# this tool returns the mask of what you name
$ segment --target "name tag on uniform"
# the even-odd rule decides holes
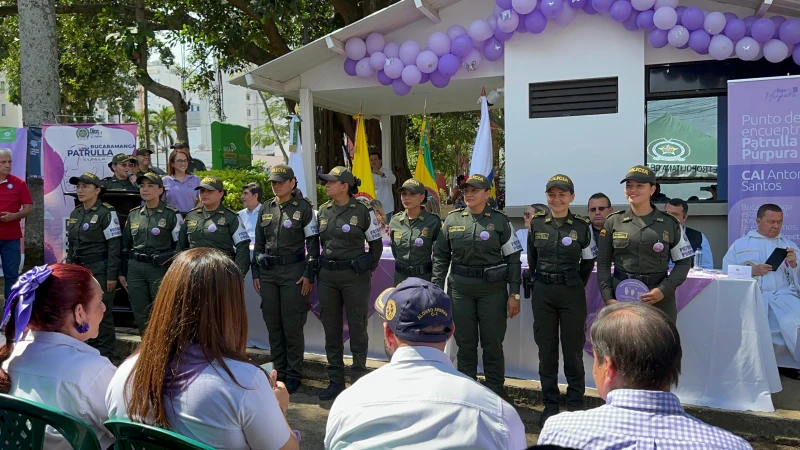
[[[455,232],[462,232],[466,230],[466,227],[464,226],[450,226],[448,229],[449,234],[450,233]]]
[[[262,217],[262,221],[264,221],[271,220],[273,216],[272,214],[263,214]]]
[[[402,237],[402,232],[396,232],[398,231],[394,232],[394,238],[397,239],[401,239]]]
[[[187,227],[193,227],[197,225],[197,221],[195,220],[186,220],[186,223]]]
[[[326,219],[322,219],[319,221],[319,225],[322,226],[326,225],[328,224],[328,220]]]
[[[134,229],[138,229],[140,225],[138,222],[131,222],[131,228]]]
[[[613,239],[627,239],[628,237],[628,233],[626,232],[614,232],[612,236]]]
[[[549,238],[549,233],[545,233],[537,232],[535,233],[534,234],[534,238],[537,239],[545,239],[545,240]]]
[[[75,218],[70,218],[69,221],[70,224],[76,223],[77,221],[77,219]]]

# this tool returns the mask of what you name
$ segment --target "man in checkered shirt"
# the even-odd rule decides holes
[[[682,352],[677,328],[662,311],[644,303],[617,303],[602,310],[592,326],[591,335],[594,352],[593,374],[599,395],[607,401],[606,405],[587,411],[561,413],[548,419],[539,437],[538,445],[551,444],[587,450],[609,449],[696,450],[717,449],[731,450],[752,449],[746,441],[722,429],[708,425],[685,413],[676,395],[670,392],[670,388],[677,384],[680,373]]]

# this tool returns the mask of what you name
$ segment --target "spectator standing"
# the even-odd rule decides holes
[[[255,243],[255,229],[259,218],[259,214],[262,208],[263,194],[263,188],[257,183],[250,183],[244,187],[240,198],[245,207],[238,212],[240,221],[244,226],[250,238],[251,243]]]
[[[22,238],[21,220],[29,215],[33,209],[33,202],[28,186],[24,180],[11,174],[12,160],[11,151],[0,147],[0,259],[4,280],[4,299],[9,299],[11,288],[17,280],[21,258],[21,251],[20,242]]]
[[[22,275],[19,286],[12,293],[3,317],[3,322],[9,319],[5,329],[5,343],[0,349],[0,392],[40,403],[65,412],[81,419],[95,432],[103,449],[109,447],[115,440],[103,424],[108,418],[108,411],[104,401],[107,388],[116,370],[115,366],[96,349],[86,344],[87,339],[97,337],[106,307],[102,301],[104,291],[87,268],[70,264],[56,264],[48,266],[39,266]],[[51,450],[71,450],[72,446],[50,426],[45,429],[44,448]]]
[[[188,169],[190,158],[188,151],[181,149],[172,152],[169,158],[168,167],[168,176],[163,178],[165,190],[165,202],[179,210],[184,218],[190,210],[195,208],[198,202],[198,194],[196,190],[200,183],[200,178],[193,174]]]
[[[395,209],[394,200],[394,193],[392,187],[396,180],[396,176],[388,169],[382,168],[382,158],[379,152],[374,152],[369,155],[374,186],[376,190],[377,200],[379,200],[383,206],[386,216],[390,218]]]
[[[519,416],[512,406],[490,390],[455,369],[444,350],[447,341],[452,337],[455,330],[451,300],[437,285],[418,278],[408,278],[396,287],[385,290],[375,302],[375,307],[384,321],[384,344],[390,363],[365,376],[337,398],[330,411],[326,429],[325,448],[329,450],[369,448],[451,448],[526,449],[525,430]]]
[[[702,256],[701,263],[701,268],[706,269],[713,269],[713,257],[710,245],[705,235],[699,231],[686,226],[686,222],[688,218],[688,212],[689,206],[687,202],[679,198],[671,198],[664,207],[664,211],[676,217],[683,228],[686,237],[694,250],[696,255],[699,250]],[[691,264],[694,266],[694,259]]]
[[[169,268],[160,289],[153,310],[150,325],[144,335],[138,352],[121,364],[108,389],[106,401],[110,418],[137,421],[173,430],[215,448],[236,449],[298,449],[298,442],[283,416],[289,405],[289,395],[283,383],[275,380],[276,373],[269,374],[250,361],[246,353],[248,323],[244,298],[244,287],[237,267],[223,252],[207,248],[198,248],[179,254]]]
[[[588,205],[588,211],[592,226],[593,237],[596,243],[598,242],[601,229],[602,229],[606,219],[614,210],[611,204],[610,198],[603,193],[595,193],[589,198]]]
[[[466,207],[464,200],[464,196],[461,187],[466,179],[465,175],[459,175],[458,177],[451,196],[451,203],[455,209],[462,208]]]
[[[539,203],[535,204],[531,204],[523,215],[524,225],[522,229],[516,231],[516,236],[523,248],[522,253],[527,255],[528,251],[528,236],[530,228],[531,220],[536,213],[542,211],[548,212],[549,210],[547,206]]]
[[[182,140],[178,140],[170,147],[175,150],[181,149],[185,152],[189,160],[187,171],[191,173],[207,171],[205,164],[200,160],[196,158],[192,158],[190,154],[190,148],[187,142]]]
[[[151,164],[151,156],[153,153],[153,151],[147,148],[138,148],[134,153],[138,162],[138,168],[137,177],[141,176],[149,172],[152,172],[158,175],[162,176],[167,174],[161,169]]]
[[[678,331],[674,323],[664,313],[645,303],[622,303],[602,308],[590,330],[594,353],[593,374],[599,396],[608,402],[603,406],[587,411],[562,413],[549,419],[540,433],[538,444],[552,444],[588,450],[632,448],[657,448],[661,450],[681,450],[704,449],[744,450],[752,448],[746,441],[722,429],[708,425],[685,413],[677,396],[670,392],[671,387],[677,384],[681,369],[682,350]]]

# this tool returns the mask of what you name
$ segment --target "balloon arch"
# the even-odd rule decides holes
[[[389,42],[380,33],[372,33],[364,40],[355,36],[345,43],[346,58],[343,69],[348,75],[368,79],[375,76],[382,85],[391,86],[397,95],[406,96],[415,85],[429,82],[437,88],[444,88],[459,70],[474,71],[479,69],[483,60],[496,61],[503,56],[505,43],[517,33],[541,34],[550,22],[563,26],[570,25],[579,10],[591,15],[600,13],[632,32],[643,30],[648,32],[648,42],[654,48],[662,48],[669,45],[679,49],[689,48],[700,54],[708,54],[715,59],[724,60],[734,55],[744,61],[754,61],[763,57],[776,64],[791,56],[796,64],[800,62],[800,20],[776,16],[768,18],[749,17],[741,19],[734,13],[708,12],[698,7],[679,6],[677,0],[497,0],[494,12],[485,20],[476,20],[467,29],[460,25],[452,25],[446,33],[438,32],[431,34],[424,49],[413,39],[400,44]]]

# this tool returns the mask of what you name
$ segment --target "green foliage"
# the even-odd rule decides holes
[[[268,111],[264,111],[264,124],[254,128],[251,135],[253,146],[264,147],[278,144],[271,125],[266,114],[270,114],[275,125],[275,128],[285,149],[288,149],[289,129],[289,122],[284,118],[289,114],[285,102],[282,98],[265,93],[267,99]]]
[[[151,143],[155,143],[156,151],[160,151],[167,154],[169,148],[174,142],[177,131],[176,118],[174,109],[169,106],[163,106],[157,111],[151,111],[149,121],[151,137]],[[142,126],[142,130],[145,128]]]

